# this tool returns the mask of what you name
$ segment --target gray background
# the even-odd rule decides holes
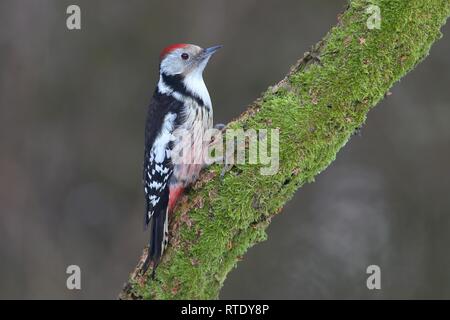
[[[295,61],[330,29],[345,6],[345,1],[292,0],[288,1],[117,1],[1,0],[0,8],[0,298],[115,298],[148,238],[142,230],[144,203],[140,184],[145,110],[155,86],[159,51],[170,43],[190,42],[205,46],[220,44],[226,45],[211,61],[204,75],[215,107],[215,122],[228,122],[270,85],[281,79]],[[313,183],[302,188],[268,229],[269,240],[252,248],[226,281],[220,298],[450,298],[449,220],[450,154],[449,25],[443,31],[448,35],[433,47],[431,56],[392,90],[392,94],[370,113],[361,137],[354,137],[339,154],[337,160]],[[82,291],[70,292],[65,287],[65,267],[77,263],[82,269]],[[82,31],[67,31],[65,8],[74,2],[82,8]],[[366,289],[366,266],[377,263],[382,269],[382,290],[374,292]]]

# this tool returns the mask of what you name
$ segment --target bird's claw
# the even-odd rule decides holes
[[[214,128],[215,129],[220,130],[218,131],[223,131],[225,129],[226,125],[221,123],[219,123],[215,125]]]

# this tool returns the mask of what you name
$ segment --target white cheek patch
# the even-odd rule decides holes
[[[212,107],[211,99],[208,91],[203,79],[202,74],[203,69],[199,68],[199,70],[194,71],[185,76],[183,81],[185,86],[187,90],[194,94],[198,96],[208,108]]]
[[[160,67],[165,73],[170,74],[178,74],[182,73],[185,66],[184,67],[184,62],[179,59],[180,55],[182,52],[182,50],[175,50],[175,51],[166,56],[162,62]]]

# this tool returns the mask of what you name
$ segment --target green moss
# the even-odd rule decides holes
[[[310,182],[334,160],[338,151],[348,141],[355,129],[363,125],[369,110],[381,100],[392,85],[413,68],[427,55],[432,44],[441,37],[440,30],[450,12],[450,0],[374,0],[370,1],[354,0],[342,16],[339,24],[331,30],[319,47],[320,63],[311,62],[289,75],[286,83],[268,91],[252,106],[250,111],[231,124],[231,128],[280,128],[280,170],[275,176],[263,176],[256,165],[239,165],[225,176],[223,180],[218,178],[221,167],[213,166],[208,170],[216,176],[203,187],[189,192],[190,201],[199,197],[204,201],[200,207],[192,205],[189,214],[192,224],[181,223],[177,231],[178,243],[175,249],[170,246],[158,271],[155,281],[132,280],[131,285],[133,294],[144,299],[202,299],[217,298],[220,289],[228,273],[250,246],[266,238],[265,230],[272,216],[279,211],[301,185]],[[381,8],[381,30],[368,30],[366,23],[368,16],[365,10],[372,3]],[[181,219],[179,211],[175,219]],[[267,125],[268,118],[272,124]]]

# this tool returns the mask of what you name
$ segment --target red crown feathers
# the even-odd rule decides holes
[[[173,51],[177,49],[186,47],[188,45],[186,44],[175,44],[168,46],[162,50],[160,54],[160,58],[161,60],[168,54]]]

